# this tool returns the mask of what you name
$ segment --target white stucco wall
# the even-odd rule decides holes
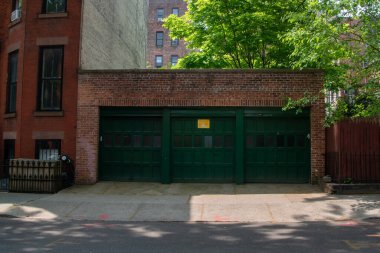
[[[148,5],[148,0],[83,0],[81,36],[81,57],[80,61],[81,69],[91,70],[94,69],[123,69],[146,68],[146,62],[147,25]]]

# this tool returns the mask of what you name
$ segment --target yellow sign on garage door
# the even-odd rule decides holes
[[[209,129],[210,127],[210,119],[198,119],[198,129]]]

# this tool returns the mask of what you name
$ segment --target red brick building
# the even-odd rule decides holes
[[[76,146],[78,72],[79,68],[95,69],[145,68],[146,31],[148,2],[139,0],[101,2],[94,0],[77,1],[59,0],[54,1],[40,0],[2,0],[0,4],[0,107],[0,161],[15,158],[55,159],[60,154],[67,154],[75,160]]]
[[[177,63],[178,59],[186,55],[186,48],[183,40],[171,40],[168,30],[162,27],[162,20],[171,14],[182,16],[187,10],[187,4],[182,0],[149,0],[148,32],[147,57],[148,68],[169,68]]]
[[[75,142],[77,87],[78,80],[77,75],[79,64],[79,52],[81,13],[81,1],[58,1],[53,5],[44,0],[7,0],[1,2],[1,41],[0,56],[1,60],[0,81],[0,125],[1,132],[0,159],[6,159],[16,157],[35,158],[44,158],[53,157],[60,153],[65,153],[71,156],[75,157]]]
[[[141,68],[145,58],[146,26],[146,1],[130,0],[120,7],[116,1],[103,4],[96,0],[76,1],[59,0],[52,6],[50,1],[38,0],[10,1],[1,1],[0,62],[0,159],[23,158],[54,159],[59,154],[67,154],[74,158],[76,169],[76,182],[83,184],[95,183],[99,180],[177,182],[267,182],[300,183],[315,182],[317,178],[324,175],[325,132],[323,127],[324,111],[324,102],[322,98],[301,114],[281,111],[285,97],[300,98],[305,92],[317,95],[322,87],[323,75],[321,71],[252,70],[194,70],[190,71],[148,70],[111,70],[119,68]],[[183,15],[183,1],[158,1],[154,10],[163,9],[162,17],[174,11],[178,3],[178,14]],[[161,47],[155,54],[163,53],[167,46],[174,55],[166,32]],[[131,36],[119,36],[137,31],[141,31]],[[141,15],[135,15],[134,5]],[[115,12],[117,7],[126,11]],[[125,45],[129,50],[118,49]]]
[[[314,182],[324,174],[325,131],[323,126],[324,116],[324,99],[320,98],[311,108],[305,109],[303,114],[281,111],[286,97],[298,98],[303,96],[305,92],[318,95],[323,83],[323,73],[319,71],[252,70],[146,70],[100,71],[81,71],[79,76],[76,171],[77,183],[94,183],[100,180],[129,181],[153,181],[165,183],[176,182],[264,182],[301,183]]]

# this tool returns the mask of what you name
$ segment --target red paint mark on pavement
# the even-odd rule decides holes
[[[343,226],[347,226],[348,227],[353,226],[357,226],[360,224],[358,222],[354,221],[349,221],[345,222],[341,224],[338,225]]]
[[[225,222],[230,221],[230,218],[218,215],[217,214],[214,218],[214,221],[219,222]]]
[[[109,219],[109,215],[104,213],[102,215],[101,213],[98,217],[98,219],[103,220],[108,220]]]

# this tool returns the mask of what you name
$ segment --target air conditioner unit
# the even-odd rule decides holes
[[[163,22],[163,18],[157,18],[157,21],[162,22]]]
[[[17,9],[19,10],[14,10],[11,15],[11,22],[12,22],[20,18],[21,18],[21,10]]]

